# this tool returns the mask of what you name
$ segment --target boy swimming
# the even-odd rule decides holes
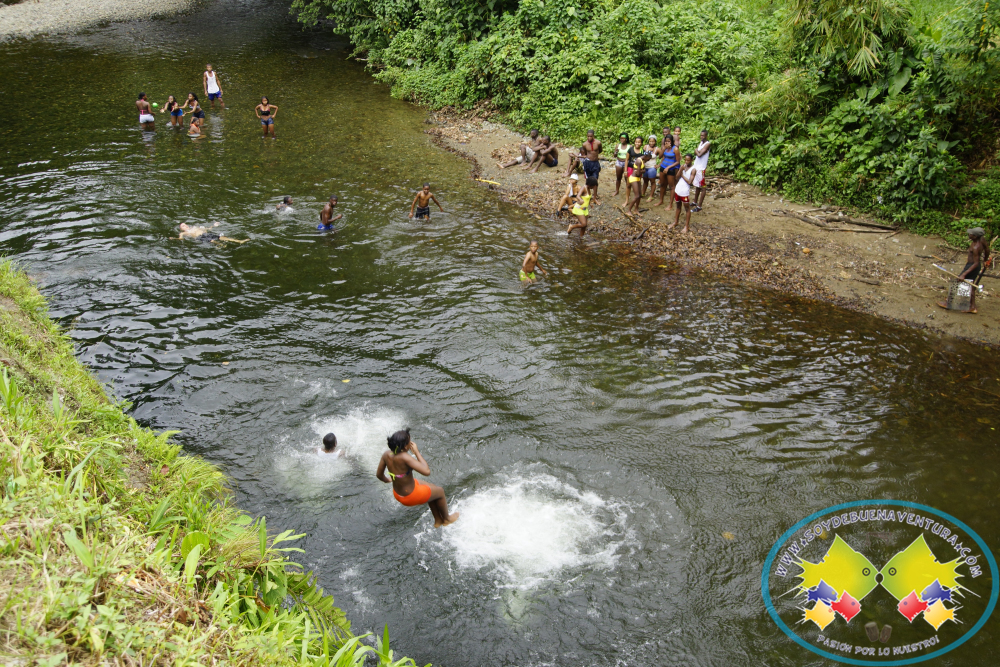
[[[342,449],[338,450],[336,449],[337,445],[337,439],[334,433],[329,433],[324,436],[322,441],[323,445],[318,451],[324,454],[330,454],[336,457],[342,457],[344,453]]]
[[[247,242],[249,239],[240,240],[210,232],[208,227],[200,226],[190,226],[185,223],[180,223],[179,228],[180,232],[178,237],[172,237],[182,240],[194,240],[208,242],[224,241],[225,242],[234,242],[240,244]],[[218,226],[222,223],[216,222],[212,227],[213,228]]]
[[[522,284],[532,284],[537,280],[534,271],[536,267],[546,276],[548,275],[546,270],[541,266],[538,254],[539,246],[537,241],[531,241],[529,249],[524,258],[519,274],[519,279]]]
[[[416,212],[416,219],[430,219],[430,211],[429,202],[433,200],[443,213],[443,208],[431,192],[429,183],[424,183],[422,190],[417,193],[412,203],[409,218],[413,219]]]

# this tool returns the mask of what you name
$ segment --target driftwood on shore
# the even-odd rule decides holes
[[[822,216],[807,215],[807,212],[803,212],[781,209],[773,209],[771,215],[789,217],[799,220],[828,231],[849,231],[859,233],[874,233],[897,232],[901,230],[897,227],[861,220],[844,215],[841,211],[832,214],[829,209],[814,209],[810,210],[827,213]],[[872,230],[860,230],[842,227],[832,227],[831,224],[849,224],[868,228]]]

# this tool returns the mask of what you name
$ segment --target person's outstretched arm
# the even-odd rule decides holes
[[[413,201],[411,205],[411,210],[409,214],[409,218],[413,218],[415,207],[416,207],[419,196],[419,194],[415,196]]]
[[[436,205],[438,205],[440,211],[443,212],[443,209],[438,201],[434,195],[431,195],[431,199],[435,202]]]

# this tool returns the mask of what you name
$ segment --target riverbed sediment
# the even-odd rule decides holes
[[[616,197],[614,163],[602,161],[598,204],[591,204],[590,232],[627,249],[684,266],[694,267],[785,293],[817,299],[907,325],[992,346],[1000,345],[1000,299],[993,295],[1000,286],[1000,276],[986,275],[984,289],[977,301],[978,315],[941,309],[936,302],[946,299],[951,277],[933,266],[937,264],[957,274],[965,263],[965,252],[949,247],[942,238],[919,236],[902,229],[883,231],[861,227],[847,231],[820,228],[780,212],[803,214],[816,206],[786,201],[783,197],[728,178],[709,169],[709,188],[703,211],[692,215],[690,235],[666,228],[674,219],[674,209],[642,203],[643,213],[638,216],[624,215],[625,189]],[[569,219],[556,217],[554,207],[565,189],[568,148],[560,147],[559,166],[551,169],[543,165],[534,175],[517,166],[501,170],[499,165],[517,156],[518,144],[526,138],[482,112],[430,111],[428,133],[439,146],[462,155],[473,164],[472,177],[505,199],[529,209],[548,224],[565,227]]]
[[[82,0],[25,0],[16,4],[0,6],[0,42],[46,34],[63,33],[102,23],[114,21],[128,21],[181,11],[189,8],[195,0]]]

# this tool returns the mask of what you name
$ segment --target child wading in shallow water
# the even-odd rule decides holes
[[[536,281],[535,268],[538,268],[543,274],[547,276],[547,271],[541,266],[538,254],[539,245],[537,241],[530,241],[529,249],[524,258],[519,274],[519,279],[522,284],[532,284]]]
[[[432,200],[439,208],[443,213],[443,209],[438,201],[431,192],[429,183],[424,183],[422,189],[416,195],[411,206],[409,218],[414,218],[414,213],[417,219],[430,219],[430,209],[429,204]]]
[[[429,466],[420,453],[416,445],[410,438],[409,429],[396,432],[388,438],[389,451],[384,453],[377,468],[376,477],[384,483],[392,483],[394,497],[404,506],[417,506],[427,503],[435,520],[434,527],[438,528],[455,522],[459,517],[459,513],[449,514],[445,493],[441,487],[414,479],[414,471],[426,476],[430,474]]]

